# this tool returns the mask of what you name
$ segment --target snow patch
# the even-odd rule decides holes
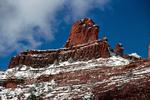
[[[147,73],[150,73],[150,67],[142,69],[132,72],[136,75],[145,74]]]
[[[141,56],[136,53],[132,53],[128,55],[131,56],[132,56],[136,58],[141,58]]]

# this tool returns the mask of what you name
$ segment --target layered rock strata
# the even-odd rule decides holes
[[[10,63],[9,68],[12,68],[16,66],[21,64],[24,65],[28,65],[34,67],[45,67],[46,65],[54,63],[56,61],[66,61],[70,58],[72,58],[74,60],[87,60],[95,58],[103,57],[104,58],[110,57],[109,47],[107,42],[102,40],[97,40],[99,41],[94,41],[90,43],[84,44],[85,45],[74,46],[70,48],[64,48],[56,50],[39,51],[30,50],[30,51],[23,52],[18,55],[15,57],[13,57]]]

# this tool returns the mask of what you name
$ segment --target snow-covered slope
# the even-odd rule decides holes
[[[126,86],[130,86],[135,89],[135,88],[130,84],[134,84],[137,89],[139,85],[142,89],[147,89],[145,83],[150,81],[149,79],[150,75],[149,73],[150,71],[150,63],[146,61],[147,62],[140,61],[134,62],[118,56],[112,56],[114,57],[107,58],[103,58],[95,59],[87,61],[72,61],[57,63],[47,66],[44,68],[32,68],[28,66],[22,65],[18,66],[15,68],[9,69],[1,76],[1,80],[12,79],[10,78],[17,79],[24,79],[24,84],[21,84],[17,83],[17,87],[15,88],[6,88],[1,86],[0,89],[0,95],[2,100],[33,100],[30,98],[36,98],[42,100],[64,100],[68,99],[73,100],[71,99],[92,100],[106,100],[106,96],[107,97],[122,99],[116,96],[123,94],[122,93],[125,93],[123,91],[127,90]],[[131,91],[132,97],[136,96],[137,93],[138,95],[138,90],[133,93]],[[143,97],[148,94],[144,92],[143,92]],[[114,93],[119,93],[121,92],[121,94],[113,94]],[[115,88],[120,89],[119,92]],[[112,96],[107,94],[111,93],[112,95]],[[126,93],[130,93],[130,89],[129,91]]]

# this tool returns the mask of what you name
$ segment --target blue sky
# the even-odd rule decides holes
[[[61,0],[63,1],[57,0],[21,0],[23,1],[14,0],[14,2],[7,0],[0,0],[0,38],[1,36],[0,45],[0,69],[5,70],[12,56],[14,56],[21,51],[29,49],[43,49],[59,48],[63,46],[67,39],[70,31],[71,25],[77,20],[85,17],[89,17],[93,19],[100,27],[99,38],[101,38],[106,35],[112,48],[116,43],[120,42],[124,45],[125,53],[131,53],[136,52],[140,55],[145,58],[147,57],[147,50],[150,34],[150,0]]]

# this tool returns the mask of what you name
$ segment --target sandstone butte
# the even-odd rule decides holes
[[[26,51],[19,54],[15,57],[12,58],[10,63],[9,68],[12,68],[16,66],[17,65],[23,64],[24,65],[28,65],[34,67],[43,67],[49,64],[53,64],[55,60],[60,61],[66,61],[70,58],[74,59],[75,60],[89,60],[94,58],[98,58],[102,57],[103,58],[107,58],[111,56],[110,52],[114,52],[115,54],[123,56],[123,47],[117,44],[116,48],[114,50],[110,48],[106,38],[99,40],[98,39],[99,26],[97,26],[90,18],[87,18],[79,20],[73,24],[69,37],[66,43],[62,49],[50,50],[42,50],[44,51],[32,50]]]
[[[9,69],[3,73],[0,85],[4,88],[0,88],[0,100],[14,99],[21,100],[33,100],[27,96],[32,92],[36,94],[36,100],[150,100],[150,62],[148,59],[144,59],[134,54],[124,54],[124,50],[121,43],[117,43],[115,47],[113,48],[109,45],[106,37],[98,40],[98,33],[100,30],[98,26],[89,18],[84,18],[74,23],[71,29],[70,34],[66,43],[63,48],[52,50],[30,50],[23,52],[12,58],[9,65]],[[6,90],[9,88],[11,90]]]

